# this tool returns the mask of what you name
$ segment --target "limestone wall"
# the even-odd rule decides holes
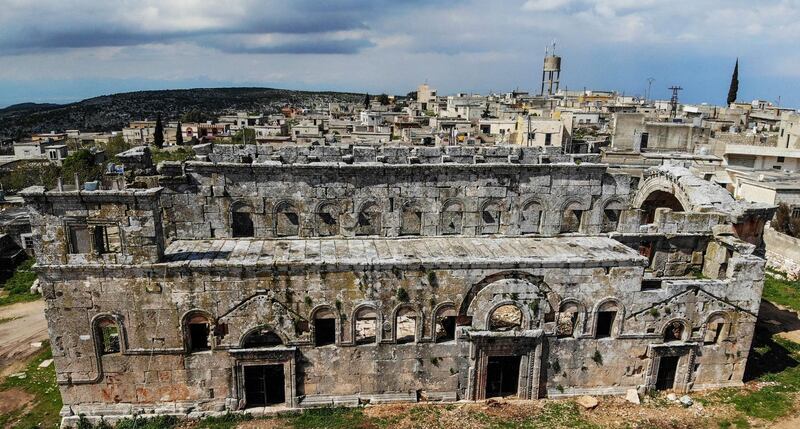
[[[763,237],[765,243],[767,263],[769,267],[781,272],[786,273],[790,279],[795,280],[800,277],[800,239],[795,238],[778,232],[770,227],[765,227]]]
[[[565,209],[575,210],[581,233],[598,233],[604,230],[604,209],[622,209],[628,207],[631,194],[630,176],[606,174],[604,165],[548,165],[526,166],[511,164],[456,165],[452,164],[391,166],[379,165],[331,165],[325,166],[186,163],[187,180],[162,180],[166,188],[162,200],[167,239],[200,239],[232,236],[232,211],[241,206],[251,213],[256,237],[271,237],[276,235],[280,220],[279,211],[291,210],[297,217],[296,235],[303,237],[320,236],[320,209],[335,210],[336,234],[347,237],[356,235],[360,212],[370,207],[379,213],[380,236],[403,236],[403,213],[419,213],[418,235],[478,235],[485,234],[518,235],[529,232],[553,236],[561,231]],[[448,211],[457,213],[458,219],[457,232],[448,230]]]
[[[691,379],[705,384],[738,382],[750,342],[733,340],[750,338],[760,291],[752,287],[733,288],[725,282],[709,280],[666,281],[656,290],[642,290],[642,267],[534,269],[503,274],[487,269],[452,269],[445,267],[424,271],[402,267],[381,271],[283,273],[251,270],[244,267],[224,267],[204,273],[155,266],[151,268],[46,271],[43,276],[54,356],[65,403],[75,411],[96,414],[98,410],[152,409],[162,407],[197,407],[211,411],[237,402],[233,377],[235,361],[229,351],[239,347],[245,332],[264,325],[281,336],[287,346],[297,346],[296,395],[364,396],[419,391],[455,398],[469,397],[470,329],[481,329],[489,309],[480,310],[485,294],[471,294],[469,290],[486,279],[517,278],[517,285],[498,295],[487,287],[488,296],[521,302],[528,328],[544,330],[542,362],[550,366],[542,374],[547,394],[610,393],[645,384],[645,370],[652,360],[647,347],[662,343],[666,323],[676,319],[686,322],[686,341],[695,341],[702,350],[695,359],[698,369]],[[187,353],[182,327],[183,318],[193,310],[208,314],[215,326],[211,352]],[[122,326],[122,353],[99,356],[91,322],[101,315],[114,315]],[[439,344],[433,341],[434,313],[445,304],[472,318],[471,324],[461,327],[458,340]],[[337,345],[314,348],[308,324],[321,305],[337,313]],[[378,313],[378,344],[354,345],[352,335],[356,308],[371,304]],[[403,305],[415,310],[419,326],[413,344],[395,344],[395,315]],[[729,342],[703,344],[709,313],[717,310],[736,326]],[[612,338],[598,339],[594,336],[598,306],[613,301],[620,311]],[[573,334],[558,338],[555,321],[562,302],[575,302],[580,309]]]

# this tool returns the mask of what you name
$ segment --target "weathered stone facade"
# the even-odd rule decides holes
[[[600,164],[520,162],[507,153],[497,159],[455,162],[440,151],[438,162],[393,163],[373,153],[366,159],[327,163],[270,156],[270,161],[248,163],[200,161],[160,165],[160,175],[143,180],[159,186],[137,189],[67,192],[30,188],[24,192],[38,240],[36,249],[65,418],[70,423],[78,414],[116,416],[140,412],[196,414],[269,405],[296,407],[400,401],[476,399],[497,395],[537,398],[584,394],[617,394],[631,388],[689,390],[741,384],[764,282],[760,232],[772,209],[724,199],[711,184],[691,181],[680,168],[662,168],[648,173],[641,184]],[[206,159],[219,160],[213,148]]]

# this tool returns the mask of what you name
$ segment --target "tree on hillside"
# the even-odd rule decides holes
[[[370,96],[367,92],[367,94],[365,94],[364,106],[367,110],[370,106]]]
[[[62,163],[62,178],[65,184],[73,184],[76,172],[81,184],[90,181],[98,180],[102,173],[102,166],[96,164],[95,159],[95,155],[87,149],[81,149],[69,155]]]
[[[737,58],[731,80],[728,94],[727,99],[727,104],[729,105],[737,100],[739,82],[738,77],[738,58]]]
[[[378,102],[379,100],[380,104],[385,106],[390,104],[390,100],[387,94],[383,93],[378,98]]]
[[[176,145],[181,146],[184,144],[183,139],[181,125],[180,121],[179,123],[178,121],[176,133],[176,137],[175,142],[176,140]]]
[[[118,154],[127,150],[130,149],[130,145],[126,142],[121,134],[118,134],[110,139],[108,143],[104,146],[106,157],[108,158],[112,158]]]
[[[161,115],[159,114],[156,121],[154,135],[154,144],[158,149],[163,148],[164,144],[164,135],[163,126],[162,122]]]

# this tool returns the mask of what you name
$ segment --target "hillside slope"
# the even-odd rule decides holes
[[[244,111],[266,113],[275,113],[285,104],[308,106],[318,103],[339,102],[362,102],[363,94],[299,91],[265,88],[197,88],[199,89],[142,91],[100,96],[65,105],[48,105],[25,103],[0,109],[0,138],[18,138],[32,133],[78,129],[85,131],[104,131],[119,130],[132,120],[153,119],[160,113],[165,120],[180,118],[184,113],[194,110],[210,115],[216,115],[228,112]]]

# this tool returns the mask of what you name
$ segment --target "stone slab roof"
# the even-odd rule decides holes
[[[516,268],[645,266],[648,260],[616,240],[605,237],[568,237],[546,238],[520,237],[436,237],[414,238],[386,238],[243,239],[181,240],[171,243],[166,250],[163,265],[188,268],[243,266],[276,267],[324,267],[330,271],[348,270],[359,266],[388,267],[392,266],[511,269]]]

